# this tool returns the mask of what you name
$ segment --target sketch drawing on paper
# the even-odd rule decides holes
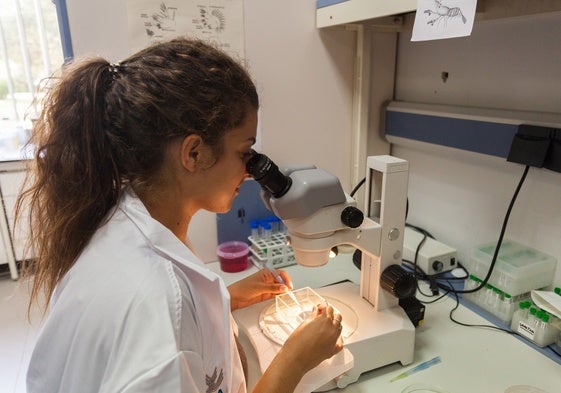
[[[226,23],[226,19],[222,10],[218,8],[214,7],[210,7],[200,6],[200,24],[199,28],[202,30],[211,31],[216,33],[220,33],[224,32]]]
[[[163,2],[162,2],[158,11],[151,14],[141,14],[141,18],[146,20],[144,24],[147,36],[150,37],[155,37],[161,35],[158,33],[169,32],[175,32],[175,20],[177,9],[176,7],[169,7]]]
[[[427,9],[423,13],[428,15],[430,19],[426,23],[432,26],[440,24],[440,22],[444,22],[445,27],[448,20],[460,17],[464,25],[468,21],[459,7],[449,7],[443,4],[444,1],[434,0],[435,6],[435,10]]]

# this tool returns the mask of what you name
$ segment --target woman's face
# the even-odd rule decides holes
[[[204,179],[201,185],[205,189],[201,191],[199,199],[200,207],[208,211],[219,213],[224,213],[230,210],[234,199],[238,195],[240,186],[244,180],[249,177],[246,170],[246,163],[251,157],[251,148],[256,140],[257,118],[257,111],[251,110],[246,120],[241,126],[226,133],[223,142],[224,146],[222,154],[211,167],[203,171]]]

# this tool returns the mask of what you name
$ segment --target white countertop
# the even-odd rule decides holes
[[[435,303],[426,305],[424,323],[416,329],[414,363],[404,367],[399,364],[393,364],[362,374],[357,382],[342,389],[334,389],[342,393],[394,393],[399,393],[411,385],[420,384],[427,384],[440,387],[439,391],[449,393],[503,393],[508,388],[515,385],[528,385],[539,388],[549,393],[561,393],[561,365],[509,334],[489,329],[465,327],[452,322],[449,317],[450,310],[457,304],[454,299],[447,296]],[[360,272],[352,263],[351,254],[342,254],[326,265],[318,268],[307,268],[296,265],[285,268],[292,277],[295,288],[308,286],[315,288],[344,280],[359,282]],[[241,337],[241,342],[247,353],[250,368],[249,387],[253,387],[259,375],[258,366],[255,353],[247,338]],[[389,382],[392,377],[436,356],[441,356],[441,363],[415,374],[394,382]],[[455,318],[465,323],[490,325],[490,322],[462,305],[454,313]],[[221,271],[218,263],[212,263],[207,266],[222,276],[227,285],[256,271],[253,266],[241,273],[225,273]],[[420,392],[426,392],[431,390],[409,390]]]

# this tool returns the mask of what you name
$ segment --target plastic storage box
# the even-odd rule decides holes
[[[530,290],[543,288],[551,285],[557,263],[555,258],[539,251],[510,240],[504,240],[501,246],[493,272],[486,286],[477,292],[464,294],[464,298],[495,315],[502,321],[506,323],[510,322],[519,302],[529,299]],[[465,282],[465,289],[471,289],[479,285],[483,279],[487,276],[496,247],[496,243],[489,243],[476,248],[471,259],[465,265],[470,274],[469,278]]]
[[[552,284],[557,262],[555,258],[551,256],[534,249],[506,239],[502,244],[493,272],[489,280],[488,284],[512,296],[523,294],[535,289],[547,287]],[[488,272],[497,243],[491,243],[476,248],[472,257],[465,266],[471,274],[481,280],[485,278]]]
[[[277,295],[275,299],[276,311],[279,318],[289,324],[294,329],[300,325],[311,313],[315,306],[326,303],[325,299],[309,287],[306,287],[286,294]]]

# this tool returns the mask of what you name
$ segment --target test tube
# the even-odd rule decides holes
[[[518,329],[519,322],[524,319],[524,314],[525,302],[520,302],[518,306],[518,308],[513,314],[513,316],[511,322],[511,327],[514,331]]]
[[[499,307],[502,293],[499,289],[492,287],[491,289],[490,298],[490,302],[491,311],[495,314],[497,314]]]
[[[271,226],[268,222],[264,222],[262,226],[262,238],[267,240],[271,238]]]
[[[526,322],[530,325],[535,326],[536,320],[536,315],[537,311],[536,308],[532,307],[530,307],[530,309],[528,317]]]
[[[506,320],[508,320],[512,313],[513,307],[513,301],[512,296],[506,293],[503,293],[502,300],[500,304],[500,313],[502,317]]]
[[[522,317],[525,321],[528,317],[529,311],[531,306],[531,302],[527,301],[523,302],[521,304],[523,303],[524,307],[523,308]]]
[[[255,220],[251,220],[250,223],[251,235],[254,240],[259,240],[260,237],[259,232],[259,222]]]
[[[464,290],[469,290],[473,288],[474,286],[473,287],[474,282],[472,281],[471,276],[467,278],[466,278],[464,282]]]
[[[276,218],[277,217],[272,215],[267,217],[267,221],[271,227],[271,233],[273,234],[278,232],[278,222]]]
[[[481,302],[481,305],[486,309],[490,311],[492,308],[493,288],[490,284],[486,284],[485,288],[481,291],[483,291]]]

